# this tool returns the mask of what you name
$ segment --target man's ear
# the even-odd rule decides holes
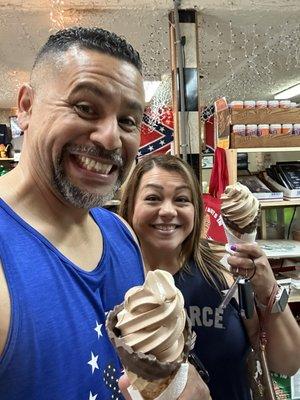
[[[21,130],[24,132],[28,129],[29,121],[31,114],[34,95],[34,92],[32,87],[28,84],[24,84],[19,90],[18,97],[18,120]]]

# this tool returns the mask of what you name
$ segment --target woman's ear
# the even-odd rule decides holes
[[[20,89],[18,95],[18,121],[21,129],[24,133],[28,128],[29,122],[31,114],[34,95],[34,92],[32,87],[28,84],[24,84]]]

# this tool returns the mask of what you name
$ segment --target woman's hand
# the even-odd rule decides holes
[[[235,253],[228,257],[227,262],[231,267],[232,273],[246,277],[251,277],[252,275],[251,281],[256,297],[260,303],[267,305],[273,289],[274,285],[276,282],[272,269],[265,254],[257,244],[249,244],[247,243],[243,244],[237,244],[230,247]]]
[[[186,386],[182,393],[177,400],[212,400],[207,386],[197,372],[194,366],[190,364],[189,365],[188,378]],[[125,373],[119,380],[119,387],[122,393],[126,400],[132,400],[127,390],[130,384],[128,378]]]

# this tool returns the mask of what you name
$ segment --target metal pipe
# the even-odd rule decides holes
[[[173,0],[174,4],[174,17],[175,35],[177,52],[178,77],[179,83],[180,105],[181,111],[179,114],[179,118],[180,134],[181,142],[180,146],[182,155],[184,161],[187,161],[187,147],[186,122],[185,116],[186,116],[185,88],[184,75],[183,69],[182,50],[182,46],[180,29],[179,20],[179,13],[178,8],[182,2],[179,0]]]

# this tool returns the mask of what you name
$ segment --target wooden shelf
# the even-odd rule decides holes
[[[283,145],[285,148],[290,147],[294,152],[294,148],[300,146],[300,136],[288,134],[278,134],[263,136],[242,136],[232,132],[233,125],[244,125],[253,124],[257,125],[262,124],[300,124],[300,108],[290,109],[271,109],[267,108],[265,109],[253,109],[231,110],[230,117],[230,122],[228,127],[230,131],[230,141],[231,147],[239,149],[239,152],[244,151],[245,148],[251,148],[251,151],[270,151],[269,148],[273,148],[273,151],[278,151]],[[269,150],[264,150],[265,147]]]
[[[284,207],[291,207],[300,206],[300,198],[298,199],[289,200],[271,201],[260,201],[261,208]]]
[[[268,258],[272,259],[293,258],[300,258],[300,241],[288,240],[281,239],[283,240],[257,240],[258,245],[263,249]]]
[[[273,109],[268,108],[264,109],[250,109],[232,110],[230,114],[231,116],[231,124],[279,124],[300,123],[300,112],[299,108],[289,109],[279,109],[281,108]]]
[[[238,153],[249,153],[268,152],[300,152],[300,147],[267,147],[259,148],[261,147],[258,147],[254,148],[244,148],[230,149],[228,150],[233,150],[237,152]]]
[[[228,170],[229,180],[229,184],[232,184],[237,182],[237,153],[249,153],[272,152],[300,152],[300,147],[273,147],[263,148],[258,147],[254,148],[236,148],[238,149],[233,148],[227,149],[225,150],[226,154],[226,159]],[[300,141],[300,137],[299,135],[299,139]]]
[[[7,158],[0,158],[0,161],[14,161],[14,158],[9,158],[5,157]]]
[[[290,294],[289,300],[288,301],[289,303],[293,303],[300,302],[300,294]]]

